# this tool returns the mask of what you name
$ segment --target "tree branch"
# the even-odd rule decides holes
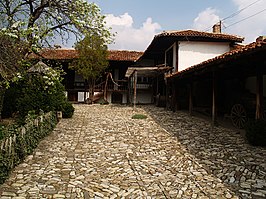
[[[57,29],[63,28],[64,26],[71,25],[71,21],[69,21],[64,23],[63,23],[52,27],[47,30],[42,34],[40,38],[46,37],[44,36],[48,34],[48,33],[53,31]]]
[[[41,1],[41,5],[34,10],[33,9],[33,3],[32,5],[33,1],[31,0],[29,1],[31,9],[31,14],[28,24],[28,28],[33,27],[33,26],[36,21],[41,15],[43,11],[46,7],[49,7],[49,3],[48,1],[46,2],[43,0]]]

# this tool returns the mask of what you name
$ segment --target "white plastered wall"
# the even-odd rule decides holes
[[[200,63],[209,59],[213,58],[226,52],[230,51],[230,46],[228,42],[208,42],[188,41],[181,41],[180,43],[179,41],[178,52],[178,71],[181,71],[187,68]]]
[[[126,104],[127,102],[127,93],[123,93],[122,104]]]
[[[152,91],[150,90],[137,90],[137,98],[136,100],[137,104],[151,104],[152,102]]]
[[[84,102],[84,92],[78,92],[78,102]],[[89,92],[86,92],[86,99],[89,98]]]

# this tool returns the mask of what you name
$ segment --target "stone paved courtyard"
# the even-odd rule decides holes
[[[208,121],[198,118],[189,116],[185,113],[179,112],[174,113],[163,109],[151,106],[145,106],[133,112],[132,108],[124,106],[103,105],[75,105],[76,110],[73,119],[62,119],[52,134],[43,140],[33,154],[14,169],[6,183],[0,186],[1,199],[49,198],[193,198],[266,198],[266,149],[249,146],[241,136],[235,131],[220,127],[212,129]],[[130,119],[134,113],[142,113],[148,115],[148,119],[140,120]]]

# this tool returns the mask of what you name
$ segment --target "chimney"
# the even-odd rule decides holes
[[[220,21],[212,27],[213,29],[213,33],[221,33],[221,21]]]
[[[266,41],[266,36],[259,36],[256,40],[256,42],[261,42]]]
[[[63,48],[62,47],[62,46],[57,44],[56,44],[53,46],[57,49]]]

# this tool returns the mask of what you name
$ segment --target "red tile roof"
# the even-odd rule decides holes
[[[41,58],[41,57],[45,59],[66,60],[70,60],[73,59],[78,58],[78,52],[74,49],[64,49],[58,48],[60,49],[45,49],[40,52],[39,55],[33,54],[30,55],[30,58]],[[109,50],[108,53],[108,60],[111,61],[136,61],[143,53],[144,52],[129,51]]]
[[[60,49],[44,49],[39,52],[39,55],[33,54],[30,55],[34,58],[38,58],[49,59],[54,60],[52,59],[59,60],[66,60],[78,58],[78,54],[76,50],[74,49],[64,49],[58,48]]]
[[[167,78],[177,77],[178,76],[191,72],[208,67],[209,65],[213,65],[217,64],[236,58],[237,56],[244,55],[250,53],[255,52],[258,50],[262,49],[266,50],[266,40],[263,41],[255,42],[242,46],[243,47],[237,46],[239,47],[235,49],[221,55],[205,61],[198,64],[190,67],[186,69],[172,74],[167,76]]]
[[[215,33],[205,32],[193,30],[184,30],[178,31],[174,30],[176,31],[165,31],[159,34],[155,35],[155,36],[150,44],[145,51],[142,57],[140,58],[143,59],[148,58],[149,59],[160,56],[164,56],[164,52],[177,41],[195,41],[216,42],[227,42],[232,43],[241,42],[245,39],[243,37],[221,33]]]
[[[143,52],[132,51],[128,51],[122,50],[124,51],[114,50],[109,50],[108,60],[109,58],[109,60],[118,61],[137,61],[143,54]]]
[[[193,30],[183,30],[179,31],[165,31],[155,36],[155,38],[171,36],[178,37],[184,37],[183,41],[184,40],[189,40],[189,38],[199,38],[214,39],[232,41],[237,42],[241,42],[245,39],[244,38],[239,36],[227,34],[221,33],[215,33],[205,32]]]

